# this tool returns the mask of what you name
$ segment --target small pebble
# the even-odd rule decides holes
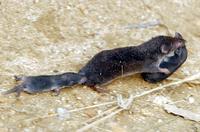
[[[23,131],[26,132],[30,132],[32,131],[28,128],[24,128]]]
[[[195,99],[193,97],[189,97],[188,100],[188,101],[190,104],[194,103]]]
[[[78,101],[79,100],[83,99],[81,97],[77,97]]]
[[[61,101],[65,101],[66,99],[67,98],[63,97],[62,96]]]
[[[100,115],[102,112],[102,110],[97,110],[98,115]]]
[[[162,119],[158,119],[158,123],[162,123],[164,121]]]
[[[95,105],[99,103],[96,101],[93,102],[94,106]]]
[[[67,118],[70,118],[70,115],[67,109],[59,107],[58,109],[57,107],[56,113],[58,114],[58,118],[61,120],[63,120]]]

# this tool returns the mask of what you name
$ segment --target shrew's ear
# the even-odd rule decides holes
[[[171,48],[171,45],[170,47],[171,43],[170,45],[162,44],[161,47],[161,49],[160,49],[162,53],[166,54],[169,53],[169,52]]]
[[[183,39],[182,35],[180,33],[176,32],[175,31],[175,35],[174,38],[181,39]]]

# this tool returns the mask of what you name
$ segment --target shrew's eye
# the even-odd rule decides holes
[[[177,48],[175,51],[175,54],[179,56],[180,56],[182,52],[181,48]]]

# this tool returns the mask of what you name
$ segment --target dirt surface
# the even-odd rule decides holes
[[[118,93],[127,98],[130,94],[135,95],[154,88],[192,75],[200,72],[200,7],[200,0],[167,0],[163,1],[157,0],[97,0],[95,1],[81,0],[0,0],[0,90],[4,91],[13,87],[15,83],[13,75],[30,75],[53,74],[61,73],[69,71],[78,71],[90,58],[101,50],[133,45],[137,45],[157,35],[173,35],[176,31],[180,32],[187,41],[187,48],[189,53],[188,58],[184,65],[168,79],[158,84],[151,84],[143,81],[139,75],[118,79],[105,87],[111,92],[99,94],[87,87],[79,86],[63,89],[59,96],[53,96],[51,92],[32,95],[24,93],[18,98],[13,95],[0,97],[0,132],[9,132],[23,131],[26,132],[39,131],[75,131],[82,128],[95,121],[99,121],[99,123],[94,125],[86,131],[119,132],[145,131],[154,132],[182,131],[183,132],[200,131],[200,124],[165,112],[158,102],[163,99],[173,102],[178,107],[186,109],[200,114],[200,81],[182,84],[173,89],[160,91],[156,93],[145,96],[134,101],[130,109],[122,111],[105,120],[100,121],[100,118],[91,120],[90,119],[116,106],[116,104],[101,106],[83,110],[77,109],[90,106],[97,105],[107,102],[115,101]]]

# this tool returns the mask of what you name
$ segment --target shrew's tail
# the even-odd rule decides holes
[[[19,85],[15,86],[15,87],[11,89],[1,93],[2,95],[6,95],[11,93],[15,93],[16,91],[17,95],[15,96],[20,96],[20,93],[23,89],[22,85]]]

